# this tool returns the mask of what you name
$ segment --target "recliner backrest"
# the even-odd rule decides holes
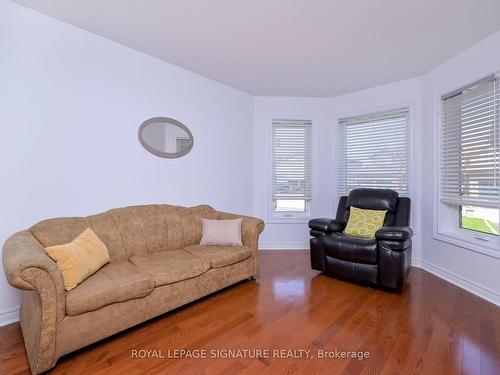
[[[386,210],[387,212],[383,226],[392,226],[396,225],[401,226],[409,225],[410,199],[405,197],[399,198],[399,194],[395,190],[385,189],[360,188],[352,190],[348,196],[341,196],[339,203],[336,220],[347,222],[349,218],[350,210],[352,206],[363,209],[382,210]]]
[[[410,226],[411,208],[411,199],[408,197],[399,197],[398,200],[397,210],[395,216],[395,226]]]

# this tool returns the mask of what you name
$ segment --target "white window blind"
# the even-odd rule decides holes
[[[408,125],[409,111],[407,107],[403,109],[369,115],[346,118],[339,121],[339,134],[338,187],[339,196],[348,194],[352,189],[364,187],[373,188],[387,188],[395,190],[401,195],[408,195]]]
[[[440,194],[442,202],[453,205],[470,205],[484,207],[498,208],[500,203],[499,174],[499,132],[499,81],[498,76],[492,75],[473,84],[451,93],[442,97],[441,152],[441,167]]]
[[[272,129],[272,188],[273,200],[311,200],[312,191],[311,170],[312,145],[311,132],[311,121],[293,120],[273,120]]]

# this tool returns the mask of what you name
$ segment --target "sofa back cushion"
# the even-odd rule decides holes
[[[135,255],[151,253],[167,250],[176,249],[199,243],[201,239],[201,218],[215,219],[217,215],[215,210],[211,207],[206,205],[189,208],[185,207],[166,205],[144,205],[113,209],[100,214],[84,217],[55,218],[42,221],[29,228],[33,234],[44,247],[52,246],[70,242],[86,229],[90,227],[104,243],[108,249],[111,259],[128,259]]]

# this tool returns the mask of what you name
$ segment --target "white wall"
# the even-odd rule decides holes
[[[434,132],[437,127],[437,100],[441,95],[463,86],[489,74],[500,71],[500,31],[491,36],[424,75],[422,79],[424,104],[422,122],[425,139],[422,155],[422,165],[426,166],[422,171],[421,179],[422,187],[421,205],[422,209],[422,231],[423,267],[495,303],[500,305],[500,257],[493,257],[450,244],[433,238],[433,229],[435,222],[434,213],[434,206],[438,204],[435,193],[435,187],[437,183],[435,176],[435,161],[438,157],[437,150],[437,140]]]
[[[419,243],[419,215],[418,198],[420,194],[420,186],[416,177],[420,172],[420,168],[421,88],[421,78],[416,78],[332,98],[307,98],[259,97],[255,99],[254,128],[254,214],[267,220],[266,230],[261,237],[261,249],[297,249],[310,247],[307,220],[299,220],[291,225],[284,220],[272,220],[270,210],[271,206],[270,183],[271,174],[270,159],[271,122],[273,118],[298,119],[311,119],[313,123],[314,154],[313,167],[313,188],[312,217],[335,217],[338,200],[336,180],[337,157],[336,128],[339,119],[346,116],[362,114],[410,106],[412,155],[411,159],[410,174],[411,195],[413,199],[413,226],[416,232],[413,257],[419,260],[421,257]]]
[[[69,215],[86,215],[125,205],[152,203],[169,203],[183,205],[210,204],[219,209],[247,214],[252,213],[252,147],[253,97],[146,55],[9,2],[0,0],[0,121],[2,132],[0,139],[0,244],[13,233],[46,218]],[[191,153],[180,159],[163,159],[149,153],[138,143],[137,132],[140,123],[153,116],[172,117],[186,124],[194,134],[195,144]],[[0,271],[0,320],[14,318],[19,301],[19,292],[9,286]]]

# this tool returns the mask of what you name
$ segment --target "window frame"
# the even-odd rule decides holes
[[[490,234],[471,230],[460,227],[460,206],[453,206],[442,203],[440,198],[441,186],[441,175],[440,170],[441,166],[442,152],[441,148],[443,123],[442,118],[442,97],[454,91],[460,90],[492,75],[500,75],[500,69],[497,68],[492,71],[473,78],[445,90],[434,95],[434,108],[433,112],[434,122],[434,142],[433,146],[434,156],[434,182],[433,187],[434,191],[433,218],[433,238],[465,249],[500,259],[500,236]],[[498,207],[500,210],[500,201]]]
[[[300,224],[307,223],[314,215],[314,202],[316,194],[316,183],[315,176],[317,151],[316,126],[316,120],[313,116],[307,115],[303,116],[277,115],[269,117],[267,123],[269,128],[268,131],[268,170],[267,197],[267,223],[274,224],[280,224],[284,223],[293,224],[295,223]],[[273,159],[273,121],[277,120],[302,121],[309,121],[311,125],[311,192],[311,200],[306,200],[305,205],[306,210],[303,212],[279,212],[275,211],[275,202],[273,199],[273,169],[272,165]]]

